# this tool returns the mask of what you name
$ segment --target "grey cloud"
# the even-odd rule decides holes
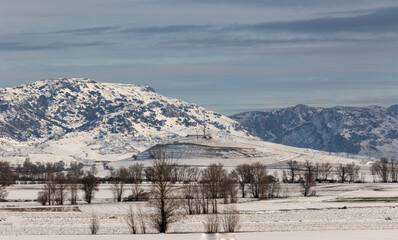
[[[38,45],[32,44],[28,44],[21,42],[10,42],[0,43],[0,52],[7,52],[26,51],[30,51],[51,50],[57,50],[70,48],[87,47],[104,46],[108,45],[112,45],[114,43],[110,43],[99,41],[94,42],[74,43],[57,42],[45,44],[36,44]]]
[[[292,46],[290,45],[300,46],[317,43],[325,44],[332,43],[351,43],[380,42],[395,41],[398,39],[391,37],[389,38],[385,37],[381,39],[377,38],[372,38],[338,37],[323,37],[321,36],[305,37],[272,38],[267,39],[259,37],[257,38],[232,37],[228,36],[218,36],[220,37],[210,38],[182,39],[170,41],[163,41],[159,43],[159,47],[177,48],[189,48],[196,47],[194,48],[229,47],[255,47],[266,46],[285,45]]]
[[[349,0],[351,1],[343,0],[298,0],[300,1],[292,0],[169,0],[169,2],[175,2],[183,4],[188,4],[186,3],[195,4],[226,4],[230,5],[232,4],[248,6],[252,5],[256,6],[273,7],[282,7],[286,8],[299,7],[312,7],[337,6],[363,5],[368,4],[375,4],[375,0]],[[376,2],[381,5],[391,4],[395,4],[394,0],[380,0]],[[155,0],[156,3],[160,0]],[[166,0],[162,0],[163,3]]]
[[[372,13],[375,9],[358,9],[360,10],[354,9],[356,10],[338,11],[336,11],[322,12],[315,15],[320,16],[324,16],[322,17],[329,16],[352,16],[368,14]]]
[[[207,25],[191,25],[175,25],[157,26],[139,27],[123,28],[116,26],[108,26],[88,28],[82,28],[62,30],[58,31],[54,31],[43,33],[32,33],[35,34],[62,34],[85,35],[89,35],[112,34],[126,34],[135,33],[144,34],[171,33],[186,32],[214,31],[215,26]],[[31,33],[25,33],[28,34],[33,34]]]
[[[154,26],[138,28],[127,28],[119,31],[119,33],[143,33],[147,34],[156,33],[171,33],[182,32],[203,31],[209,31],[211,27],[210,25],[170,25],[168,26]]]
[[[316,33],[328,33],[351,32],[363,33],[384,32],[398,32],[398,7],[391,7],[389,8],[377,9],[369,13],[355,16],[325,17],[316,18],[305,20],[287,21],[283,21],[264,23],[244,25],[233,25],[224,29],[224,31],[231,31],[246,30],[260,32],[274,31],[283,32],[293,32]]]
[[[243,31],[249,31],[259,33],[270,33],[277,32],[300,33],[325,34],[348,33],[398,33],[398,7],[390,7],[388,8],[381,8],[373,10],[358,10],[338,12],[324,12],[325,16],[303,20],[281,21],[270,22],[250,24],[233,24],[228,26],[214,25],[197,25],[193,24],[138,27],[124,28],[113,26],[109,26],[89,28],[83,28],[48,32],[51,34],[64,34],[87,35],[110,34],[156,34],[189,33],[195,32],[200,33],[206,32],[213,34],[217,33],[232,34]]]
[[[66,30],[62,30],[58,31],[48,32],[50,34],[74,34],[83,35],[100,34],[112,32],[116,31],[121,27],[113,26],[108,26],[104,27],[100,27],[82,28]]]

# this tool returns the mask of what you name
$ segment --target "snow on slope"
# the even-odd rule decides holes
[[[379,158],[383,156],[388,157],[398,157],[398,105],[394,105],[388,108],[376,106],[362,107],[344,107],[322,108],[311,107],[303,105],[296,106],[282,109],[265,111],[240,113],[230,117],[240,122],[251,134],[258,136],[264,140],[287,145],[292,146],[315,149],[330,152],[343,152],[353,154],[357,154],[370,157]]]
[[[117,164],[131,164],[132,157],[159,143],[181,143],[176,151],[190,153],[181,158],[182,163],[199,164],[208,164],[218,162],[231,166],[247,162],[261,161],[267,164],[293,159],[302,160],[311,160],[352,161],[339,157],[329,156],[324,153],[263,142],[252,136],[237,122],[227,117],[205,109],[197,105],[162,96],[149,87],[125,84],[101,83],[88,79],[73,78],[44,80],[11,88],[0,89],[0,155],[2,159],[20,163],[29,158],[32,162],[41,161],[63,161],[67,162],[79,160],[84,161],[101,160],[111,161],[124,160]],[[212,134],[213,140],[198,139],[194,136],[186,136],[201,134],[203,130],[203,114],[205,114],[206,132]],[[299,119],[305,119],[304,115]]]
[[[250,135],[236,122],[227,117],[205,109],[197,105],[162,96],[149,87],[126,84],[100,83],[93,80],[80,78],[70,79],[53,79],[39,81],[11,88],[0,89],[0,154],[4,157],[28,157],[32,154],[48,154],[49,159],[57,159],[58,155],[70,156],[77,159],[114,160],[127,158],[156,144],[176,138],[199,134],[203,131],[203,123],[205,118],[208,133],[215,138],[248,141],[257,139]]]
[[[330,155],[325,152],[310,149],[298,148],[262,141],[239,142],[235,141],[228,141],[220,139],[214,139],[210,140],[190,138],[182,138],[167,144],[167,155],[172,157],[178,164],[182,165],[195,166],[200,168],[205,167],[211,164],[223,164],[227,170],[231,170],[236,166],[242,164],[250,164],[258,162],[265,164],[273,171],[287,168],[286,162],[290,160],[295,160],[302,163],[308,161],[321,164],[327,162],[333,165],[354,163],[366,168],[369,159],[361,156],[349,156],[354,158],[349,158],[345,155],[341,156],[335,155]],[[151,166],[152,162],[148,153],[145,151],[138,155],[136,159],[129,158],[111,163],[108,165],[116,169],[122,166],[126,167],[140,162],[146,166]],[[100,171],[99,174],[106,175],[106,171]]]

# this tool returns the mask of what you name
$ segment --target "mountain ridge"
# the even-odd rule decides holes
[[[344,106],[328,107],[312,107],[304,105],[297,105],[292,107],[272,110],[256,111],[240,113],[229,116],[243,125],[251,134],[259,137],[263,140],[296,147],[308,148],[330,152],[343,152],[379,158],[383,156],[390,157],[398,157],[398,150],[394,150],[398,147],[398,105],[393,105],[386,108],[378,106],[356,107]]]
[[[144,150],[155,144],[171,139],[188,135],[194,135],[203,132],[203,123],[206,122],[206,131],[216,138],[227,139],[240,139],[246,141],[258,139],[246,132],[240,124],[230,118],[204,108],[198,105],[167,97],[157,93],[149,86],[113,83],[103,83],[85,78],[57,78],[38,81],[14,87],[0,89],[0,138],[4,144],[0,146],[0,156],[19,155],[26,155],[30,152],[47,152],[59,154],[69,154],[84,159],[105,159],[111,157],[122,159]],[[72,149],[65,149],[68,145]]]

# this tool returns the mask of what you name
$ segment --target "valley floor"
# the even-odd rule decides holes
[[[398,235],[398,184],[365,183],[367,184],[319,184],[316,188],[317,196],[304,198],[300,196],[298,185],[288,184],[282,186],[286,198],[259,201],[251,199],[239,199],[240,202],[235,205],[239,211],[240,221],[240,232],[236,234],[237,239],[380,239],[396,239]],[[31,201],[32,196],[36,196],[41,187],[40,185],[16,185],[9,188],[9,202],[0,202],[0,239],[26,239],[26,234],[31,239],[88,239],[109,239],[110,235],[114,235],[115,239],[124,239],[131,238],[126,222],[126,216],[129,206],[136,207],[141,204],[146,214],[150,212],[145,203],[113,203],[109,185],[102,185],[93,203],[89,205],[81,203],[76,206],[43,206]],[[170,234],[158,234],[136,235],[133,239],[171,239],[175,240],[184,239],[203,239],[205,215],[185,215],[171,225],[169,230]],[[90,236],[89,224],[93,213],[97,214],[100,221],[99,236]],[[152,228],[148,227],[148,232],[155,232]],[[220,204],[221,211],[224,206]]]
[[[261,232],[239,233],[234,234],[235,240],[262,240],[266,239],[279,240],[313,240],[317,239],[328,240],[344,239],[357,240],[390,240],[398,238],[398,230],[338,230],[336,231],[310,231],[312,232],[305,231],[283,232]],[[76,240],[106,240],[110,239],[127,240],[133,239],[138,240],[191,240],[208,240],[212,239],[203,234],[161,234],[155,235],[148,234],[144,235],[136,235],[133,237],[130,235],[58,235],[49,235],[45,236],[41,235],[29,236],[29,240],[59,240],[63,239]],[[26,236],[13,236],[12,240],[26,240]],[[0,236],[0,240],[11,239],[8,237]]]

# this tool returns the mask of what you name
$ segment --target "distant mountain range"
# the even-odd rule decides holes
[[[304,105],[298,105],[293,107],[271,110],[246,112],[237,114],[230,117],[243,125],[252,135],[260,137],[263,140],[286,145],[332,152],[343,152],[368,156],[379,158],[383,156],[390,157],[398,157],[398,105],[394,105],[387,108],[377,106],[361,107],[334,107],[328,108],[316,107],[312,107]]]
[[[388,156],[398,156],[398,105],[385,108],[375,106],[367,107],[342,107],[324,108],[301,105],[282,109],[241,113],[227,117],[194,104],[163,96],[157,93],[150,87],[127,84],[101,83],[90,79],[78,78],[62,78],[37,81],[15,87],[0,89],[0,159],[17,159],[21,161],[28,157],[33,161],[48,159],[53,161],[64,160],[118,160],[130,158],[134,155],[144,151],[156,144],[169,142],[191,135],[203,135],[203,129],[217,139],[238,142],[249,142],[263,140],[286,145],[333,152],[344,152],[375,157]],[[195,146],[198,153],[212,154],[220,150]],[[233,155],[252,155],[245,149],[235,148]],[[185,149],[187,145],[182,145],[177,149]],[[227,147],[221,151],[229,151]]]
[[[258,139],[253,137],[237,122],[227,117],[194,104],[163,96],[157,93],[151,87],[125,84],[103,83],[88,79],[79,78],[39,80],[38,81],[16,87],[0,89],[0,156],[26,156],[33,153],[41,154],[48,153],[63,155],[71,155],[80,159],[98,159],[108,160],[123,159],[152,146],[172,139],[189,135],[203,134],[204,124],[206,127],[206,132],[217,138],[229,140],[239,139],[243,140]]]

